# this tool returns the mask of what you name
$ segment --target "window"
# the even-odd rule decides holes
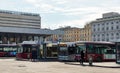
[[[112,25],[111,30],[113,30],[113,26]]]
[[[104,37],[104,34],[102,34],[102,37]]]
[[[100,24],[97,25],[100,26]]]
[[[117,24],[120,22],[116,21]]]
[[[106,27],[106,30],[109,30],[109,27]]]
[[[119,29],[119,26],[116,26],[116,29]]]
[[[98,33],[98,38],[100,36]]]
[[[102,41],[105,41],[105,39],[102,39]]]
[[[119,36],[119,33],[116,33],[116,36]]]
[[[102,25],[104,26],[104,22]]]
[[[104,30],[104,27],[101,29]]]
[[[110,23],[113,24],[113,22]]]
[[[97,40],[98,41],[100,41],[99,37]]]
[[[110,23],[105,23],[108,25]]]
[[[109,38],[107,38],[107,41],[109,41]]]
[[[100,30],[98,27],[98,32]]]
[[[115,34],[111,33],[111,37],[112,36]]]

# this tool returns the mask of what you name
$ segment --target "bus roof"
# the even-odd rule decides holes
[[[58,44],[66,44],[68,46],[74,46],[76,42],[63,42]]]
[[[17,44],[0,44],[0,46],[17,46]]]
[[[20,44],[23,45],[37,45],[39,43],[36,41],[24,41]]]
[[[100,41],[77,41],[76,44],[83,43],[96,44],[116,44],[112,42]]]
[[[59,44],[57,43],[47,43],[47,47],[57,46]]]

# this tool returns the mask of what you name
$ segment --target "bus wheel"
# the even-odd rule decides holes
[[[98,62],[102,62],[102,58],[101,57],[97,57],[96,60]]]

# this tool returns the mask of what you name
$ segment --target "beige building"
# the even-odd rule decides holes
[[[92,37],[91,26],[91,24],[86,24],[84,28],[85,37],[85,41],[91,41]]]
[[[79,36],[80,32],[80,28],[70,28],[66,30],[65,29],[63,39],[65,42],[69,42],[80,41],[80,34]]]
[[[65,27],[57,29],[58,30],[60,30],[64,32],[64,34],[62,35],[53,35],[47,38],[48,41],[53,41],[53,42],[61,40],[59,41],[68,42],[80,41],[80,28],[78,28],[67,26],[69,27]]]
[[[53,35],[47,38],[47,40],[52,41],[58,41],[60,39],[62,40],[60,41],[67,42],[82,41],[91,41],[92,37],[91,26],[90,22],[89,24],[87,24],[83,27],[85,28],[78,28],[67,26],[69,27],[60,28],[56,30],[60,30],[65,32],[64,33],[63,35]]]
[[[80,41],[91,41],[91,37],[92,39],[91,34],[92,34],[91,29],[91,24],[87,24],[83,27],[85,28],[80,29]]]

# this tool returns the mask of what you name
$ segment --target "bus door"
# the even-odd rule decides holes
[[[69,46],[68,49],[68,60],[73,61],[77,60],[76,59],[76,55],[77,53],[76,54],[77,50],[75,46]]]
[[[81,44],[75,44],[77,45],[76,48],[76,53],[75,60],[79,61],[81,57],[81,53],[80,55],[81,51],[84,51],[85,54],[84,55],[85,59],[86,57],[86,47],[84,43],[79,43]]]
[[[23,49],[22,58],[25,59],[30,59],[31,58],[31,54],[32,46],[30,45],[22,45]]]

